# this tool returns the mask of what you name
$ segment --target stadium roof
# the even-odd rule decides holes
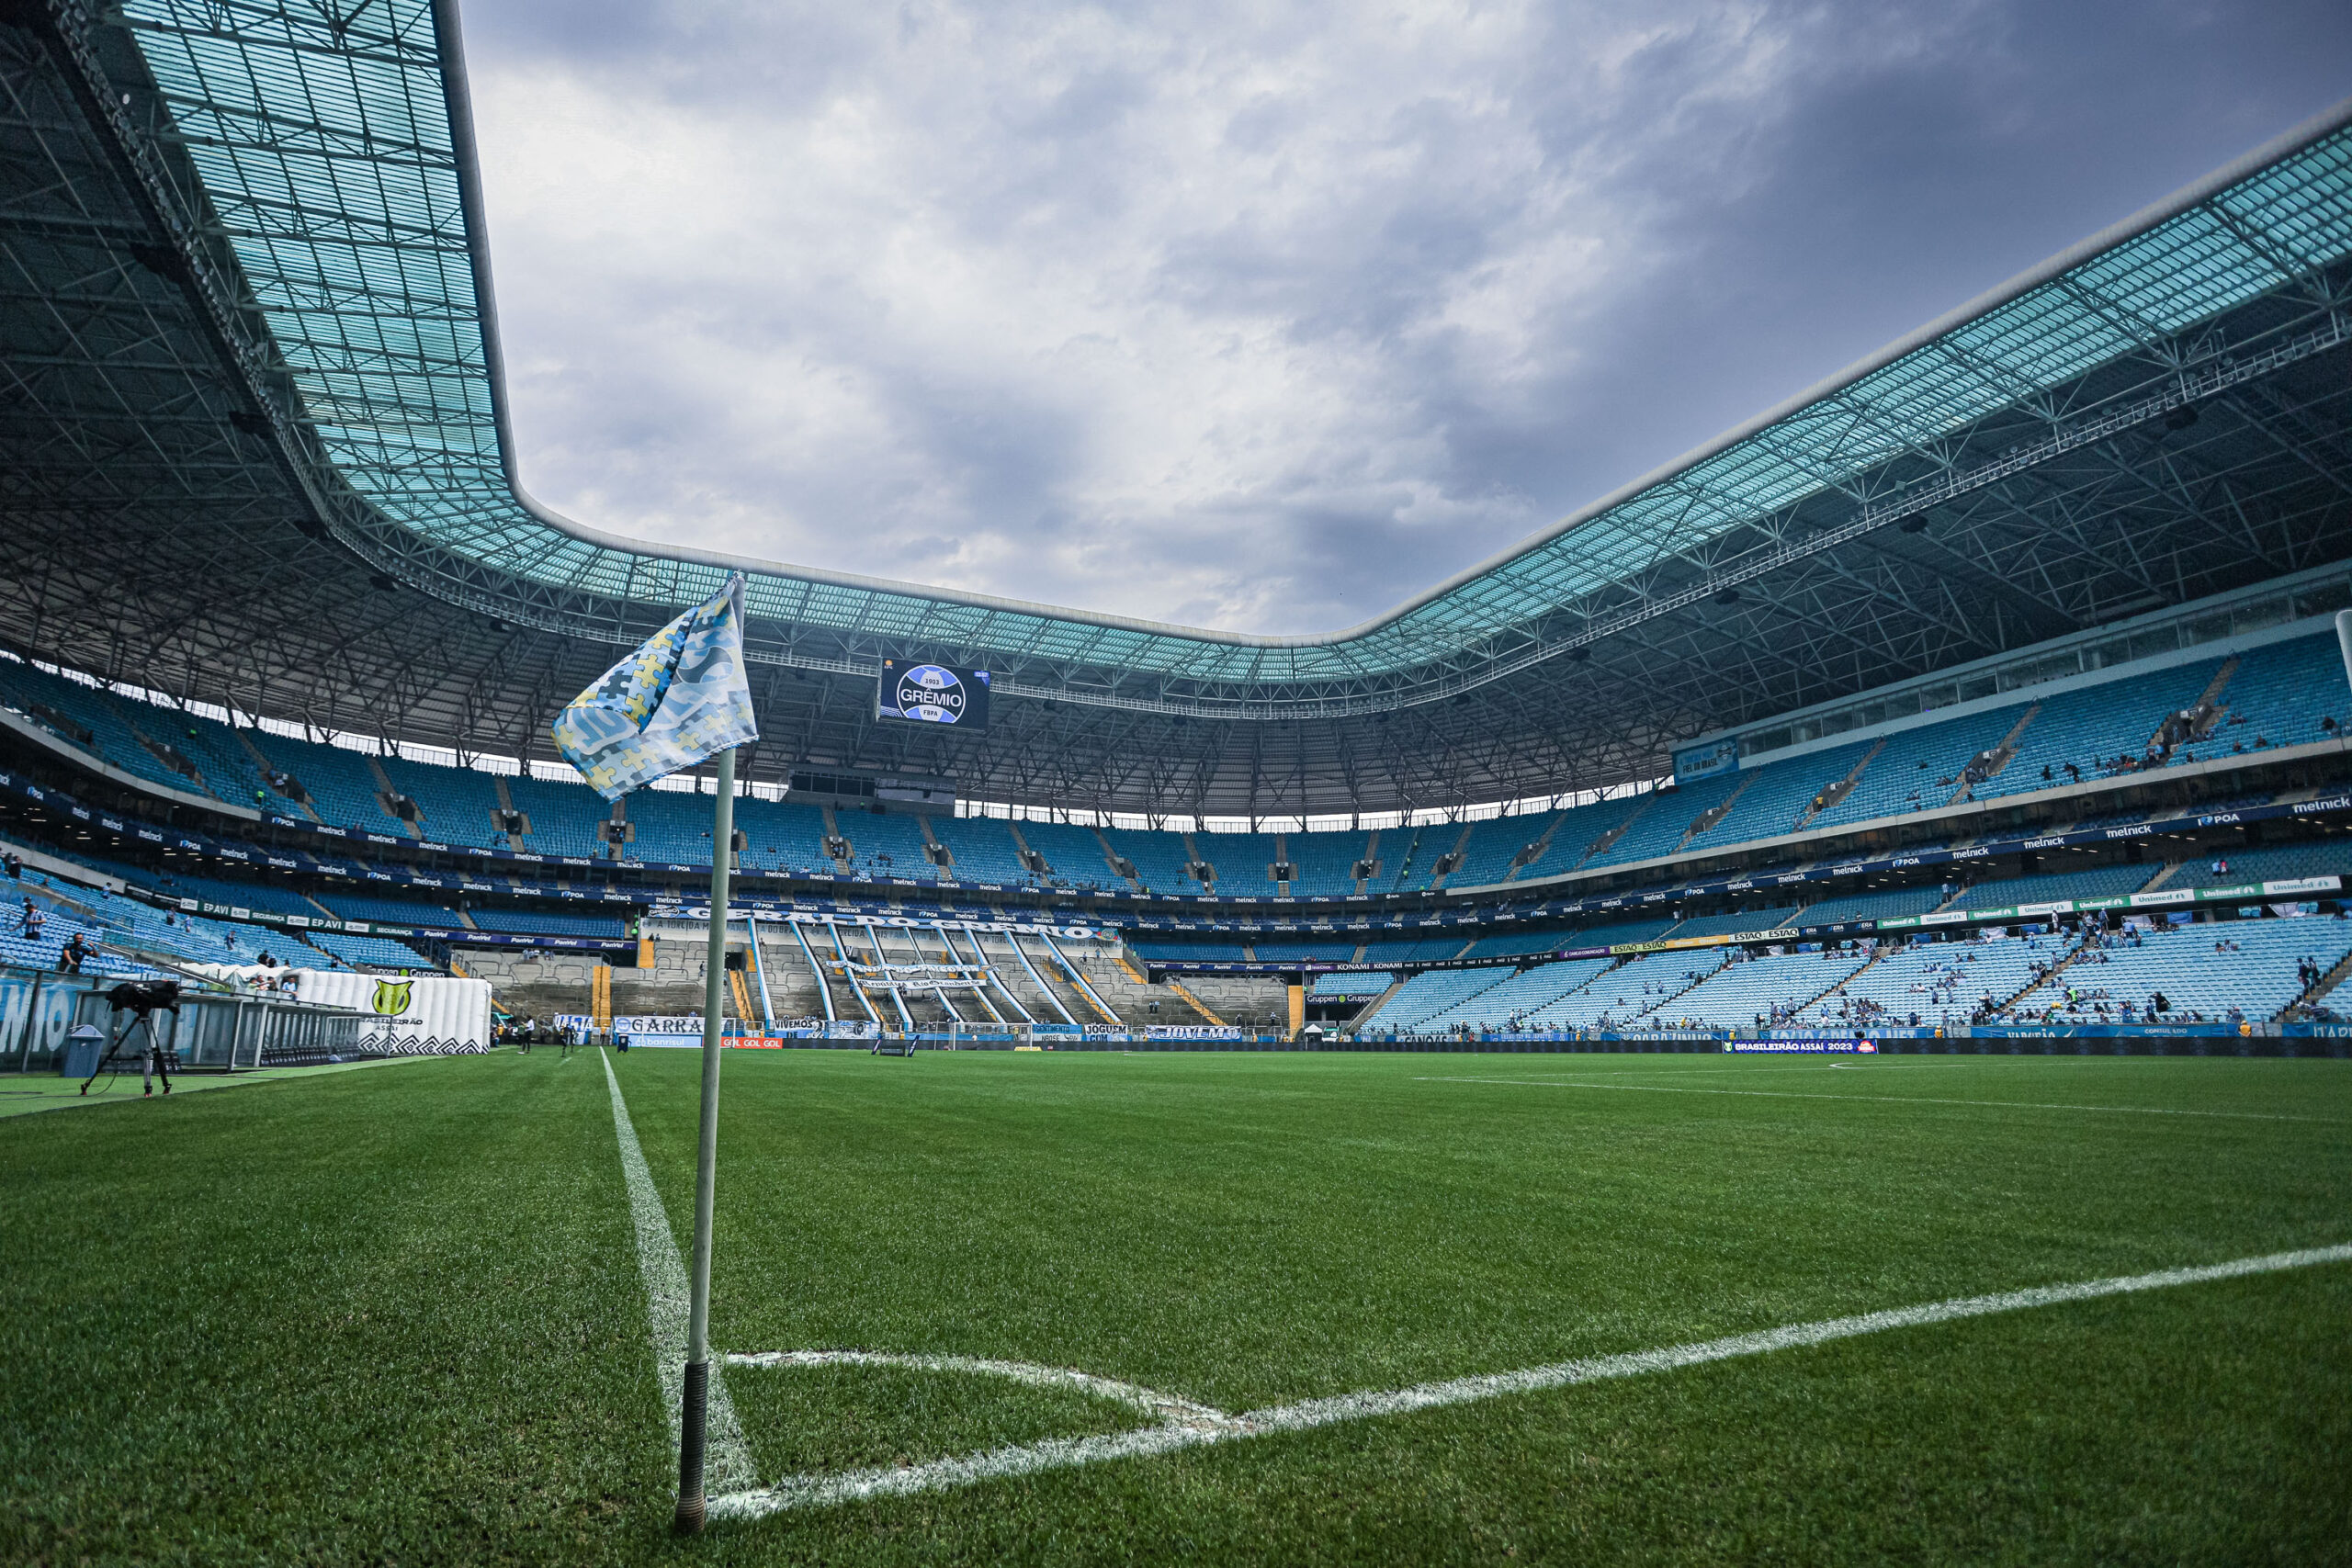
[[[978,795],[1181,811],[1344,810],[1524,795],[1648,774],[1672,740],[2352,553],[2352,460],[2345,451],[2352,303],[2352,105],[2338,108],[1487,562],[1357,627],[1321,637],[1207,632],[632,542],[557,517],[515,485],[455,5],[382,0],[311,10],[224,0],[130,0],[119,13],[17,0],[29,52],[12,53],[6,243],[27,319],[8,347],[53,363],[45,386],[22,378],[9,447],[29,464],[10,512],[40,522],[9,555],[1,624],[22,648],[113,672],[183,669],[176,690],[322,716],[363,691],[387,733],[488,750],[523,745],[566,689],[737,566],[751,573],[755,658],[771,668],[763,720],[779,764],[804,759],[948,772]],[[989,667],[1005,701],[986,736],[910,736],[869,723],[874,661],[906,652]],[[152,557],[164,528],[185,548],[175,610],[71,632],[109,592],[98,541]],[[130,525],[87,432],[92,409],[109,400],[132,424],[116,445],[174,470],[174,506]],[[258,508],[309,534],[307,588],[219,553]],[[316,625],[369,621],[370,595],[397,597],[400,618],[321,646]],[[137,309],[129,365],[81,319]],[[283,651],[240,672],[205,669],[239,640]],[[157,432],[176,420],[212,426],[167,454]],[[91,285],[104,257],[126,282]]]

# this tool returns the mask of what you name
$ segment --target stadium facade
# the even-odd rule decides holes
[[[362,965],[504,948],[653,956],[623,919],[693,921],[691,885],[713,852],[685,797],[642,792],[609,816],[581,788],[535,777],[549,715],[627,646],[742,570],[763,740],[744,769],[754,781],[825,783],[743,807],[743,868],[753,908],[786,923],[830,1018],[829,964],[876,1025],[948,968],[1015,1010],[1159,1008],[1165,975],[1386,975],[1388,1014],[1439,1032],[1510,1012],[1615,1025],[1714,985],[1705,1018],[1802,1012],[1827,970],[1665,975],[1660,953],[1851,951],[1854,985],[1883,954],[1839,943],[1927,930],[2102,929],[2203,910],[2337,908],[2351,710],[2329,623],[2352,596],[2352,105],[2339,107],[1489,560],[1361,626],[1321,637],[1228,635],[633,542],[556,515],[517,485],[455,5],[401,0],[343,12],[139,0],[117,9],[17,0],[0,11],[1,329],[12,385],[0,423],[0,827],[126,884],[164,872],[184,922],[145,939],[226,942],[256,919]],[[888,658],[990,671],[994,722],[979,732],[876,719],[876,672]],[[1408,811],[1342,831],[1168,832],[942,815],[949,800],[1260,825]],[[2243,987],[2227,1007],[2266,1019],[2334,986],[2352,940],[2324,943],[2327,974]],[[1113,931],[1135,987],[1054,945]],[[417,761],[402,746],[523,761],[512,776]],[[2052,959],[1984,989],[1990,1004],[2048,987]],[[1926,959],[1909,984],[1950,1013],[1957,984]],[[379,738],[377,757],[300,738],[322,731]],[[1481,804],[1548,800],[1553,808],[1487,819]],[[1591,987],[1638,971],[1643,1002]],[[1496,970],[1539,976],[1498,995]]]

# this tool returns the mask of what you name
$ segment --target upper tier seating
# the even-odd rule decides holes
[[[837,810],[834,816],[842,835],[851,843],[853,870],[878,876],[934,877],[942,874],[929,861],[921,827],[915,817]]]
[[[1101,843],[1092,829],[1069,824],[1024,821],[1018,824],[1020,833],[1031,850],[1044,858],[1054,879],[1077,886],[1116,886],[1120,882],[1105,860]]]
[[[602,853],[601,828],[609,818],[610,807],[595,793],[578,782],[557,782],[519,775],[504,779],[509,799],[529,822],[529,830],[523,842],[527,851],[544,855],[597,857]],[[707,863],[707,837],[703,839],[704,852],[698,858]]]
[[[2352,715],[2340,649],[2333,637],[2299,637],[2249,650],[2241,656],[2238,667],[2218,700],[2224,714],[2211,735],[2214,746],[2184,748],[2211,757],[2243,747],[2249,750],[2308,743],[2339,737]],[[2322,720],[2333,719],[2337,728],[2323,728]]]
[[[388,754],[378,761],[396,791],[410,797],[418,807],[417,829],[422,836],[436,841],[485,846],[495,842],[496,784],[492,775],[474,770],[424,763]]]
[[[1712,828],[1692,837],[1687,848],[1692,852],[1797,832],[1801,819],[1810,814],[1815,797],[1844,778],[1873,748],[1875,741],[1860,741],[1826,749],[1797,760],[1756,770],[1747,788],[1738,792],[1727,814]]]
[[[952,865],[939,874],[959,881],[991,883],[1002,885],[1028,885],[1037,880],[1020,862],[1018,849],[1007,822],[992,818],[941,818],[932,819],[933,836],[946,845],[953,856]]]
[[[2066,769],[2070,763],[2086,777],[2109,773],[2119,756],[2139,760],[2167,716],[2193,706],[2223,661],[2217,659],[2197,661],[2041,699],[2039,711],[2020,739],[2014,759],[1998,773],[1973,787],[1973,797],[1980,801],[2074,783]],[[1998,710],[2022,715],[2022,705]]]
[[[1183,837],[1176,833],[1114,829],[1102,829],[1102,836],[1114,852],[1131,862],[1142,885],[1154,892],[1198,893],[1204,890],[1199,884],[1182,873],[1187,858]]]
[[[1215,880],[1212,890],[1222,895],[1272,897],[1280,891],[1267,871],[1276,858],[1276,838],[1271,834],[1197,832],[1192,837],[1201,858],[1215,869]]]
[[[1543,839],[1562,813],[1544,812],[1502,817],[1474,822],[1462,851],[1463,863],[1447,877],[1448,887],[1465,887],[1499,884],[1510,877],[1516,857]],[[1439,856],[1451,851],[1460,829],[1448,828],[1446,840],[1432,851],[1425,839],[1415,886],[1429,886]],[[1555,860],[1555,845],[1546,845],[1544,856],[1520,871],[1521,875],[1540,874],[1543,869],[1564,870],[1567,863]]]
[[[306,793],[311,809],[326,824],[384,833],[395,832],[398,827],[377,798],[379,788],[363,755],[342,747],[266,734],[252,738],[275,767],[286,773]],[[494,840],[490,821],[469,827],[459,819],[433,824],[437,835],[447,827],[446,841],[487,845]],[[282,815],[300,815],[289,805],[278,807]]]
[[[1293,897],[1343,896],[1356,891],[1355,868],[1368,857],[1369,833],[1345,829],[1313,833],[1300,832],[1285,835],[1285,846],[1295,873],[1289,889]],[[1395,835],[1383,834],[1384,844]]]

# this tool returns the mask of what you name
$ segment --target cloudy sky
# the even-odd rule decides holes
[[[580,521],[636,536],[1198,626],[1298,634],[1351,625],[1494,552],[2352,93],[2352,6],[2247,0],[1940,0],[1940,4],[1033,5],[467,0],[466,20],[498,292],[526,485]]]

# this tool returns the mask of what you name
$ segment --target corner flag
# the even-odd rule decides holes
[[[550,728],[555,746],[601,795],[609,800],[758,737],[742,653],[742,577],[739,572],[713,597],[682,615],[615,666],[560,712]]]
[[[759,739],[744,665],[742,633],[744,578],[738,572],[716,595],[673,620],[568,705],[550,726],[556,747],[606,800],[716,755],[700,1112],[687,1340],[680,1427],[680,1483],[673,1522],[682,1532],[699,1531],[706,1518],[705,1464],[709,1359],[708,1330],[722,998],[737,746]]]

